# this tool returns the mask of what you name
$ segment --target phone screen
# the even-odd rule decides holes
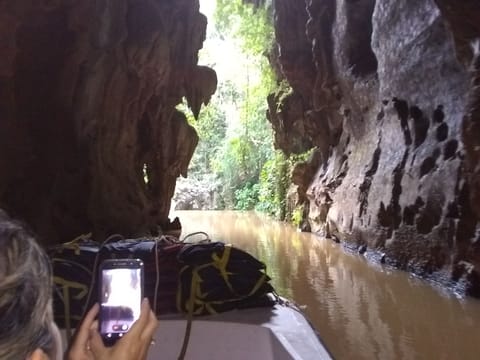
[[[142,272],[141,268],[103,268],[101,272],[101,286],[100,303],[101,307],[100,314],[100,332],[104,340],[108,343],[112,343],[119,339],[130,329],[132,325],[139,317],[142,298]]]

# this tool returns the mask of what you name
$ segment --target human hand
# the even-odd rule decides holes
[[[89,311],[83,320],[80,326],[75,334],[74,338],[70,347],[67,351],[65,358],[68,360],[96,360],[90,348],[90,333],[91,329],[97,329],[98,323],[95,319],[99,311],[99,305],[95,304]]]
[[[140,317],[126,334],[111,347],[105,346],[98,331],[98,326],[94,320],[100,307],[96,304],[89,312],[85,318],[74,341],[68,356],[68,360],[141,360],[145,359],[154,334],[158,325],[158,321],[149,304],[148,299],[144,299],[142,303]]]
[[[154,334],[158,326],[158,321],[149,304],[148,299],[143,299],[141,307],[141,311],[139,319],[135,322],[127,333],[111,347],[106,347],[103,342],[96,328],[90,330],[90,345],[91,351],[94,355],[94,360],[142,360],[146,358]]]

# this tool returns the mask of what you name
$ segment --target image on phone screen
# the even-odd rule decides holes
[[[103,269],[101,274],[102,280],[100,299],[101,309],[101,318],[100,331],[104,339],[109,339],[114,340],[119,338],[130,329],[133,323],[139,318],[142,294],[141,269],[129,268],[116,268],[112,269]]]

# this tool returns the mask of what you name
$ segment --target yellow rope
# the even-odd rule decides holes
[[[227,271],[227,266],[230,259],[231,249],[232,249],[232,245],[228,244],[229,245],[225,245],[223,253],[221,257],[219,257],[216,252],[212,254],[213,264],[220,272],[225,282],[229,288],[232,293],[235,293],[234,289],[229,280],[229,275],[233,274]]]
[[[252,289],[251,291],[247,296],[247,297],[251,296],[256,293],[259,289],[265,282],[267,275],[263,273],[262,275],[255,285]]]
[[[209,293],[202,294],[201,284],[202,279],[199,273],[202,269],[213,266],[217,268],[232,294],[237,294],[230,282],[229,277],[232,273],[227,271],[227,266],[230,259],[232,245],[225,245],[224,250],[221,256],[216,253],[211,254],[213,262],[193,267],[192,272],[189,297],[185,303],[185,309],[187,312],[187,322],[184,339],[178,360],[183,360],[185,357],[191,333],[193,319],[193,315],[199,315],[207,311],[211,314],[218,314],[212,305],[222,304],[242,300],[256,293],[265,282],[268,276],[265,273],[259,278],[248,295],[242,296],[238,296],[237,298],[218,301],[203,301]],[[192,268],[191,266],[185,265],[181,270],[179,276],[177,296],[177,307],[179,311],[183,311],[182,296],[182,288],[180,280],[184,272]]]

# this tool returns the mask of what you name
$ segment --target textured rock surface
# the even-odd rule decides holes
[[[98,240],[115,231],[131,237],[169,226],[168,214],[176,180],[180,173],[184,175],[198,139],[194,129],[189,126],[184,115],[174,109],[184,95],[195,114],[199,112],[201,104],[207,102],[216,89],[216,76],[214,70],[197,66],[197,54],[204,40],[207,20],[199,11],[198,0],[84,0],[50,1],[6,0],[0,3],[0,187],[0,207],[31,224],[46,243],[69,239],[87,231],[93,231]],[[148,185],[144,180],[144,170],[148,176]]]
[[[312,231],[326,233],[372,254],[377,249],[390,264],[452,285],[480,297],[480,57],[470,43],[480,36],[480,3],[475,0],[456,1],[450,0],[274,0],[277,47],[275,66],[294,90],[269,96],[269,118],[276,131],[275,144],[289,153],[317,147],[310,162],[296,167],[294,175],[299,201],[305,204]],[[98,240],[114,231],[131,237],[169,226],[168,212],[177,176],[185,173],[198,138],[176,106],[184,95],[195,115],[216,89],[215,72],[197,65],[197,53],[205,37],[206,18],[199,13],[198,0],[81,0],[51,1],[3,0],[0,6],[0,207],[31,224],[47,243],[62,241],[91,229]],[[260,6],[265,1],[245,0]]]
[[[216,184],[215,179],[206,177],[201,179],[189,178],[181,178],[177,181],[175,194],[172,199],[172,207],[176,210],[210,210],[223,209],[217,205],[218,194],[220,189],[221,184]]]
[[[480,36],[480,4],[476,1],[457,2],[445,0],[422,0],[413,2],[405,0],[312,0],[308,1],[276,0],[275,5],[276,37],[279,49],[277,64],[294,90],[290,94],[271,95],[269,117],[276,131],[276,145],[290,152],[302,150],[310,143],[318,147],[321,157],[320,166],[317,158],[297,169],[294,181],[298,186],[300,200],[308,198],[310,224],[313,231],[336,237],[353,247],[367,247],[367,254],[385,253],[385,260],[392,265],[456,287],[458,291],[480,296],[480,183],[479,72],[480,60],[476,59],[476,68],[470,65],[475,60],[470,42]],[[294,147],[285,132],[295,128]]]

